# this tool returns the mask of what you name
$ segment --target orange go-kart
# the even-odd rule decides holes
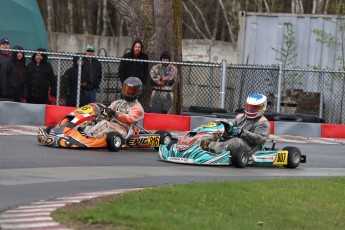
[[[130,128],[128,134],[124,139],[118,132],[111,132],[103,134],[98,137],[90,137],[83,134],[78,128],[83,126],[87,123],[89,125],[95,125],[100,121],[107,118],[101,112],[106,106],[100,103],[91,103],[75,110],[64,117],[54,126],[49,126],[45,129],[39,128],[37,139],[39,143],[53,147],[80,148],[107,148],[111,151],[118,151],[122,148],[130,146],[137,147],[152,147],[158,150],[160,144],[168,145],[172,140],[172,135],[167,131],[160,130],[153,133],[144,129],[144,128],[137,124],[133,124]]]

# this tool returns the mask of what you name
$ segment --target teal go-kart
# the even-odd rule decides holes
[[[234,137],[232,130],[232,124],[224,120],[216,120],[203,125],[187,133],[176,142],[171,142],[167,145],[160,145],[158,153],[159,160],[177,163],[204,165],[233,165],[239,168],[244,168],[248,165],[275,166],[283,166],[287,168],[296,168],[302,163],[306,163],[306,156],[301,154],[301,152],[298,148],[290,146],[285,147],[281,150],[276,150],[274,141],[271,148],[267,148],[264,146],[258,146],[251,152],[247,152],[243,149],[239,148],[235,152],[231,152],[225,148],[217,152],[213,149],[209,147],[210,143],[226,141]]]

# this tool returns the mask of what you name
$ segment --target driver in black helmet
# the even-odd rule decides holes
[[[102,111],[103,115],[110,118],[107,120],[103,120],[94,126],[89,128],[90,129],[85,128],[84,133],[88,136],[96,137],[97,136],[102,136],[102,134],[114,131],[120,133],[124,139],[127,136],[130,126],[140,120],[144,118],[144,110],[141,104],[137,100],[141,94],[143,85],[140,79],[136,77],[129,77],[124,81],[122,89],[122,95],[124,99],[117,100],[113,102],[110,106]]]

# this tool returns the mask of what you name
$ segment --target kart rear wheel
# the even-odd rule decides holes
[[[248,152],[246,151],[242,148],[237,148],[232,151],[230,151],[232,163],[233,163],[235,167],[240,168],[244,168],[248,165],[249,157]]]
[[[111,132],[107,134],[106,143],[107,141],[107,148],[109,151],[118,152],[121,148],[123,143],[123,139],[121,135],[119,133],[115,132]]]
[[[167,146],[168,146],[169,143],[172,142],[172,136],[170,132],[166,131],[158,130],[160,131],[157,131],[153,134],[159,134],[160,136],[160,143],[159,143],[160,145],[163,144]],[[159,148],[159,147],[155,147],[155,148],[158,152]]]
[[[301,162],[301,152],[297,147],[287,146],[282,149],[288,151],[288,164],[286,165],[284,165],[284,167],[289,168],[295,168],[299,166]]]

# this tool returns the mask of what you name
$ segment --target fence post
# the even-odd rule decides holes
[[[276,112],[279,113],[280,113],[281,107],[280,109],[281,105],[281,88],[282,80],[283,68],[282,70],[283,66],[281,62],[279,64],[279,68],[278,83],[277,101],[277,107]]]
[[[82,62],[82,56],[79,56],[78,61],[78,78],[77,83],[78,81],[77,86],[77,96],[76,107],[79,107],[80,105],[80,94],[81,88],[80,90],[81,84],[81,78]]]
[[[220,101],[220,108],[224,108],[225,106],[225,97],[226,81],[226,64],[227,62],[224,58],[222,61],[222,80],[221,84]]]
[[[59,106],[60,97],[61,83],[61,59],[59,56],[58,63],[58,68],[57,83],[56,101],[56,105]]]

